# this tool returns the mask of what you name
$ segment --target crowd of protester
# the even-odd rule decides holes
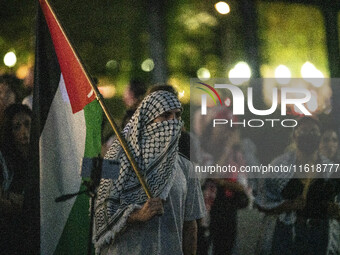
[[[23,210],[24,202],[24,191],[27,174],[29,170],[29,154],[30,132],[32,113],[31,109],[27,106],[20,103],[19,93],[15,89],[21,84],[15,76],[7,75],[0,76],[0,124],[1,128],[0,153],[0,183],[1,187],[0,192],[0,250],[5,254],[24,254],[25,228],[24,230],[25,223]]]
[[[235,173],[225,176],[200,177],[200,185],[207,214],[203,215],[204,210],[200,210],[197,219],[198,231],[197,254],[208,255],[231,254],[235,255],[250,254],[266,255],[323,254],[340,254],[340,186],[338,178],[333,171],[311,172],[282,173],[267,178],[255,179],[249,174]],[[32,94],[25,98],[24,104],[20,103],[21,99],[15,88],[16,78],[4,74],[0,79],[0,124],[1,130],[0,153],[0,250],[6,254],[24,254],[19,243],[24,240],[24,221],[23,212],[25,177],[28,170],[30,131],[32,116]],[[188,132],[182,126],[178,150],[182,156],[197,164],[208,165],[212,163],[231,166],[260,165],[255,144],[237,128],[212,128],[213,118],[238,120],[227,107],[214,107],[209,109],[208,118],[195,125],[193,132]],[[339,139],[337,130],[330,125],[322,125],[316,117],[303,117],[298,120],[299,124],[292,132],[292,143],[283,154],[273,159],[270,165],[328,165],[340,163]],[[123,98],[127,111],[121,123],[122,131],[134,119],[139,105],[146,96],[164,91],[178,97],[177,91],[170,85],[162,84],[149,88],[141,81],[131,80],[124,94]],[[103,141],[102,155],[104,156],[115,141],[113,134],[109,134]],[[34,81],[29,75],[25,82],[31,87]],[[195,148],[190,149],[190,142]]]

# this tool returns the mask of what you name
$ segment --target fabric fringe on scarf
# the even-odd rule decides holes
[[[95,250],[96,254],[100,254],[100,250],[106,245],[110,244],[110,243],[116,236],[119,232],[123,231],[123,230],[126,226],[128,218],[132,212],[136,210],[136,209],[140,209],[142,207],[139,205],[134,204],[129,206],[128,206],[122,216],[119,220],[114,226],[111,231],[109,231],[98,240],[92,239],[95,244]]]

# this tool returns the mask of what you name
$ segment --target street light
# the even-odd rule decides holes
[[[246,82],[250,79],[251,75],[251,71],[249,65],[245,62],[240,62],[236,64],[234,68],[229,71],[228,75],[230,82],[234,84],[235,85],[240,85]]]
[[[313,77],[314,73],[317,69],[316,68],[313,64],[308,61],[304,63],[301,68],[301,74],[302,78],[307,79],[307,80],[312,77]]]
[[[290,81],[291,77],[291,73],[288,67],[284,65],[279,65],[275,70],[275,78],[278,83],[282,85],[284,84],[288,84]]]
[[[153,70],[154,68],[154,61],[152,59],[148,58],[149,59],[144,60],[141,65],[141,69],[146,72],[149,72]]]
[[[8,67],[12,67],[16,64],[17,60],[15,53],[11,51],[11,52],[6,53],[3,60],[5,65]]]
[[[323,85],[324,81],[324,76],[322,72],[316,68],[313,64],[308,61],[304,63],[301,68],[301,75],[305,81],[310,82],[313,86],[317,87],[321,87]]]
[[[228,14],[230,12],[230,8],[228,4],[226,2],[222,1],[219,2],[214,5],[217,12],[223,15]]]
[[[210,71],[206,68],[203,67],[201,68],[197,71],[197,77],[202,80],[202,81],[207,80],[211,77]]]

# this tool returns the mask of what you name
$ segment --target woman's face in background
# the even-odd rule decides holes
[[[14,143],[17,147],[26,146],[30,143],[30,139],[31,117],[25,113],[20,112],[22,113],[18,113],[13,117],[12,122],[12,129],[14,141]]]
[[[335,131],[333,130],[329,130],[324,132],[321,138],[320,147],[320,153],[330,159],[332,159],[335,155],[337,151],[338,147],[338,137]]]

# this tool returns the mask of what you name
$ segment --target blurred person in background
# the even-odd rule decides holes
[[[1,185],[0,198],[0,247],[2,254],[26,254],[22,249],[24,238],[24,232],[23,228],[24,224],[23,210],[24,190],[28,168],[28,160],[30,136],[30,132],[32,113],[28,107],[20,104],[12,104],[5,110],[1,136],[0,171],[0,181]]]
[[[4,75],[0,76],[0,126],[1,128],[1,123],[3,119],[5,109],[10,105],[16,102],[17,98],[16,89],[15,91],[14,85],[11,81],[10,76],[8,75]]]
[[[329,235],[328,250],[328,254],[340,254],[340,222],[339,224],[340,216],[340,182],[337,176],[332,176],[333,178],[329,181],[334,184],[335,188],[334,190],[335,196],[334,201],[330,201],[329,204],[328,213],[333,216],[330,220],[329,225]],[[334,128],[328,126],[323,132],[321,136],[321,140],[319,148],[321,154],[328,158],[334,163],[338,164],[340,163],[339,144],[338,136]]]
[[[129,83],[124,92],[123,96],[123,100],[126,107],[127,108],[122,120],[121,129],[123,130],[126,125],[129,121],[133,115],[138,106],[143,99],[147,93],[148,86],[143,82],[139,80],[135,79],[132,79]]]
[[[123,96],[123,100],[128,110],[129,109],[135,110],[144,97],[147,91],[147,85],[143,82],[139,80],[135,79],[132,79],[129,83],[124,92]]]
[[[339,163],[340,161],[340,157],[338,149],[339,141],[338,136],[335,130],[336,129],[328,128],[323,131],[321,138],[319,149],[321,154],[323,155],[335,163]]]
[[[136,79],[132,79],[129,83],[124,92],[123,96],[123,100],[126,107],[127,108],[124,116],[123,117],[121,127],[123,129],[129,121],[133,115],[138,106],[143,99],[147,92],[148,87],[145,83],[141,81]]]
[[[258,207],[261,211],[269,215],[276,215],[276,220],[273,231],[266,229],[267,235],[271,235],[262,237],[268,241],[264,244],[272,247],[260,247],[266,252],[260,252],[257,254],[289,255],[302,254],[317,255],[328,254],[329,248],[329,220],[335,216],[329,212],[329,203],[334,200],[334,186],[329,180],[329,167],[326,172],[308,171],[300,170],[299,166],[306,167],[311,168],[321,164],[330,164],[329,160],[319,153],[319,147],[321,136],[319,123],[316,119],[309,117],[302,117],[298,122],[298,126],[294,129],[293,138],[296,145],[296,150],[288,152],[273,160],[270,166],[296,166],[298,171],[272,173],[265,181],[263,186],[255,200]]]
[[[203,192],[208,213],[208,216],[200,222],[199,229],[200,235],[199,254],[208,254],[210,241],[212,245],[213,255],[222,255],[232,254],[236,246],[237,228],[237,210],[247,207],[249,201],[247,179],[245,175],[236,173],[224,173],[221,175],[206,179],[203,185]],[[201,134],[199,138],[202,150],[206,153],[210,153],[210,157],[205,157],[208,161],[199,163],[203,165],[208,165],[233,166],[238,169],[246,163],[241,147],[241,142],[240,131],[235,127],[227,127],[224,125],[218,125],[214,128],[212,122],[213,119],[231,119],[235,122],[237,121],[236,117],[232,115],[232,111],[225,107],[215,107],[210,109],[207,113],[208,119],[201,122]]]
[[[26,76],[23,81],[23,84],[26,89],[30,91],[30,94],[27,96],[22,100],[22,104],[27,105],[32,111],[33,101],[33,94],[34,76],[34,66],[33,66],[31,67],[30,67]]]

